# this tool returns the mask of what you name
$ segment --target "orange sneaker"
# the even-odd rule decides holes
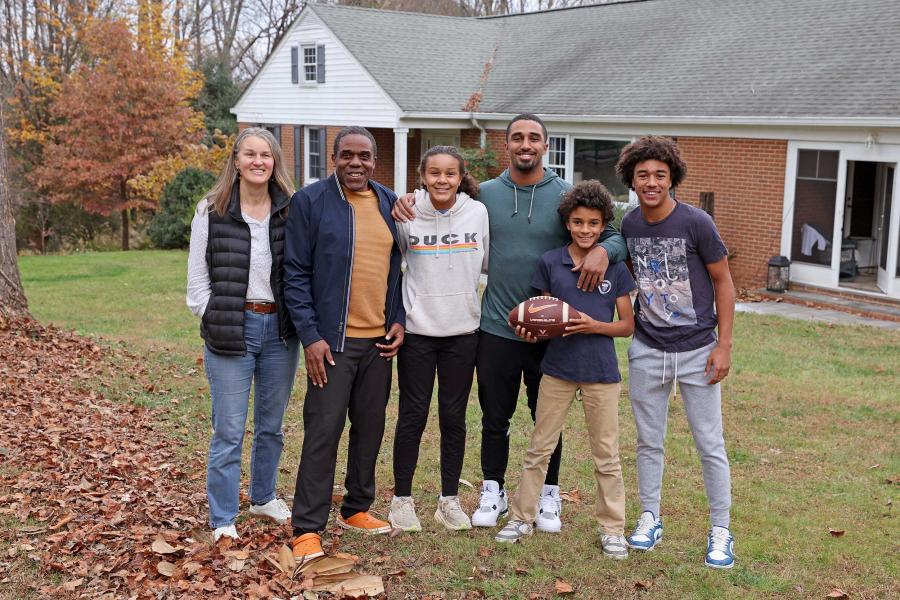
[[[292,543],[292,547],[293,555],[299,566],[313,559],[324,556],[321,544],[321,539],[319,535],[315,533],[306,533],[295,538]]]
[[[370,535],[385,534],[391,532],[391,525],[387,522],[376,518],[367,512],[359,512],[344,520],[339,514],[337,517],[337,522],[339,526],[343,528],[362,532]]]

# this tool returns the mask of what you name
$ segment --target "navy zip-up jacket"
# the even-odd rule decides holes
[[[334,352],[342,352],[344,347],[355,241],[355,221],[352,207],[343,194],[336,176],[332,176],[298,190],[292,198],[285,230],[284,271],[284,298],[303,348],[323,338]],[[375,191],[378,198],[380,211],[395,241],[391,251],[387,296],[384,300],[387,330],[395,323],[405,326],[405,317],[401,289],[401,254],[397,241],[397,230],[390,212],[396,196],[391,190],[370,179],[369,186]]]

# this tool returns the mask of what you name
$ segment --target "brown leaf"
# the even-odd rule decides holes
[[[392,528],[389,534],[389,538],[394,538],[403,534],[404,532],[402,529],[398,528]]]
[[[157,565],[156,569],[159,574],[165,577],[171,577],[173,574],[176,568],[174,564],[167,561],[160,561]]]
[[[158,536],[153,542],[151,546],[152,551],[158,554],[162,554],[164,555],[177,553],[185,549],[182,547],[173,547],[160,536]]]
[[[556,579],[555,584],[555,592],[558,594],[569,594],[574,593],[574,590],[570,584],[560,579]]]
[[[60,528],[72,521],[74,518],[74,514],[70,513],[57,520],[54,524],[50,526],[49,530],[55,530]]]
[[[488,547],[480,547],[479,550],[479,556],[482,557],[486,557],[484,558],[491,556],[492,552],[492,550]]]
[[[651,580],[636,580],[634,584],[635,589],[642,590],[648,590],[653,587],[654,582]]]
[[[574,489],[567,492],[560,493],[560,497],[562,500],[578,504],[582,501],[580,493],[578,489]]]
[[[296,560],[291,549],[284,545],[279,547],[277,560],[282,569],[286,573],[293,573],[293,572],[297,565]]]
[[[832,537],[840,537],[844,535],[845,534],[845,530],[836,529],[832,528],[829,528],[828,530]]]
[[[231,570],[235,572],[239,572],[243,570],[244,566],[245,566],[246,560],[236,559],[238,558],[230,558],[227,563],[227,567]]]
[[[250,558],[250,552],[243,550],[229,550],[222,553],[226,556],[239,560],[246,560]]]
[[[77,588],[84,582],[84,578],[80,578],[78,579],[72,580],[65,582],[62,586],[63,589],[68,592],[73,592]]]
[[[529,572],[525,569],[520,567],[516,567],[515,566],[514,571],[516,575],[527,575]]]
[[[825,596],[828,598],[840,599],[844,599],[849,598],[849,595],[840,588],[834,588]]]
[[[473,490],[475,486],[470,482],[464,479],[459,479],[459,483]]]

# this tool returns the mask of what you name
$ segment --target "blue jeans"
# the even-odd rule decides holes
[[[247,352],[245,356],[224,356],[205,350],[205,367],[210,387],[212,428],[207,467],[207,491],[210,513],[210,527],[217,528],[233,524],[238,513],[242,446],[249,405],[251,382],[254,388],[254,428],[251,455],[250,499],[253,504],[264,504],[274,499],[278,465],[283,447],[282,420],[290,397],[298,360],[298,341],[296,337],[284,342],[278,336],[278,313],[264,314],[245,311],[244,329]]]

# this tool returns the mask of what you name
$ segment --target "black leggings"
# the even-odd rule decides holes
[[[457,496],[465,449],[467,400],[472,386],[478,339],[477,333],[445,337],[433,337],[407,333],[398,355],[399,407],[393,454],[393,465],[396,496],[410,496],[423,432],[427,423],[436,370],[438,382],[438,408],[440,432],[440,456],[442,496]]]
[[[482,332],[479,336],[477,363],[478,391],[479,401],[482,411],[482,429],[481,462],[484,479],[497,481],[503,488],[509,455],[509,424],[517,406],[521,383],[524,379],[528,406],[533,420],[535,419],[539,387],[541,376],[540,366],[547,343],[532,343],[509,339]],[[558,485],[562,446],[562,435],[550,459],[544,484]]]

